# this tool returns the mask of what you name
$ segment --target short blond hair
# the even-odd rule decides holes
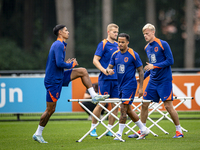
[[[110,31],[112,27],[117,28],[118,30],[119,26],[113,23],[109,24],[107,27],[107,31]]]
[[[149,23],[148,23],[143,27],[142,32],[144,32],[144,30],[149,29],[153,31],[156,31],[155,26]]]

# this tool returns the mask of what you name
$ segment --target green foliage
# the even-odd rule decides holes
[[[0,70],[27,70],[45,68],[46,60],[48,51],[38,51],[37,49],[37,52],[32,54],[25,52],[19,47],[16,44],[16,43],[10,40],[6,39],[0,39],[1,46],[0,47]]]

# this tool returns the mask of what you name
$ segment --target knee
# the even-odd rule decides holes
[[[85,75],[88,74],[87,69],[85,68],[79,68],[81,73],[81,74]]]
[[[166,104],[164,105],[166,110],[170,113],[171,111],[172,113],[174,109],[173,105],[170,105]]]
[[[143,103],[141,108],[144,110],[147,110],[149,105],[149,103]]]
[[[47,111],[50,116],[55,112],[55,108],[50,108],[52,109],[47,109]]]

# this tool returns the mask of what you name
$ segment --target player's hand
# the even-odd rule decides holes
[[[106,73],[109,75],[113,75],[114,73],[114,69],[106,69]]]
[[[138,98],[142,97],[143,95],[143,90],[144,89],[140,88],[138,90]]]
[[[79,65],[75,57],[73,60],[73,62],[78,66]]]
[[[154,69],[154,68],[153,64],[151,64],[147,62],[145,63],[147,64],[144,68],[145,71],[150,71],[148,70]]]
[[[75,58],[70,59],[70,58],[65,62],[67,63],[71,63],[74,59]]]

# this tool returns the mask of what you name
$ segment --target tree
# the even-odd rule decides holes
[[[102,33],[103,34],[102,37],[105,38],[107,37],[107,25],[111,23],[112,21],[112,0],[102,0],[102,30],[103,28]]]
[[[194,24],[193,25],[194,17],[193,19],[194,13],[194,1],[192,0],[186,0],[185,3],[186,9],[185,14],[186,30],[186,35],[184,51],[184,67],[187,68],[194,68],[195,54],[194,56],[195,52],[195,47],[194,32],[193,28]]]
[[[34,12],[33,8],[34,0],[25,0],[24,3],[24,30],[23,39],[24,47],[25,51],[30,52],[32,51],[33,34],[33,22]]]
[[[156,22],[156,13],[155,4],[155,0],[146,0],[146,20],[147,22],[152,24],[156,27],[157,27]]]
[[[70,35],[69,40],[68,38],[67,43],[70,43],[67,46],[67,50],[66,54],[67,58],[73,58],[75,56],[74,53],[74,17],[73,4],[73,0],[55,0],[56,4],[56,10],[57,20],[57,24],[62,24],[66,25]]]

